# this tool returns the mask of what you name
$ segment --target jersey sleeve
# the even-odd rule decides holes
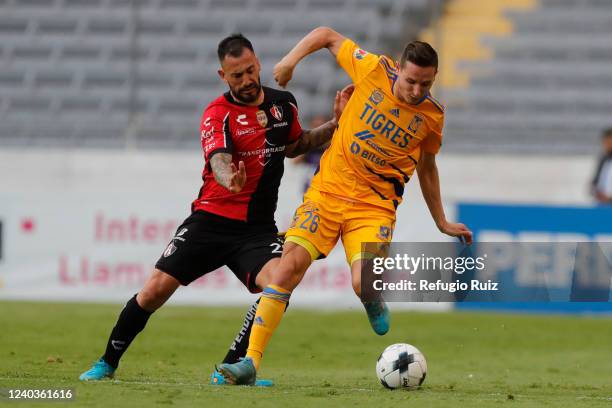
[[[435,124],[432,126],[428,136],[425,138],[421,144],[422,149],[426,152],[432,154],[437,154],[440,150],[442,144],[443,134],[443,117],[433,123]]]
[[[213,106],[206,109],[203,114],[200,127],[201,137],[201,142],[205,161],[209,161],[214,154],[222,152],[228,153],[232,153],[232,140],[230,128],[229,111],[225,110],[218,106]]]
[[[293,112],[293,118],[290,129],[289,134],[287,141],[287,144],[291,144],[298,140],[301,136],[303,132],[299,119],[299,114],[298,109],[297,102],[294,96],[290,93],[289,102]]]
[[[340,49],[336,57],[338,64],[344,69],[355,84],[359,82],[369,74],[377,65],[379,61],[379,56],[368,52],[362,49],[353,41],[347,38],[341,45]]]

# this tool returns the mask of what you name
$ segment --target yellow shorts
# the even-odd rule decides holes
[[[361,202],[353,201],[331,194],[309,189],[304,198],[304,202],[296,211],[286,235],[285,241],[295,243],[307,249],[313,260],[327,256],[341,237],[347,261],[349,265],[365,256],[362,252],[362,243],[368,242],[387,243],[391,241],[395,224],[395,213],[386,209],[373,205]]]

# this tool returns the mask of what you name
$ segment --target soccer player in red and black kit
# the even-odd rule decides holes
[[[223,39],[218,45],[218,55],[220,63],[219,76],[229,85],[229,91],[212,102],[204,111],[201,124],[201,140],[205,161],[202,186],[197,198],[192,204],[192,213],[181,225],[157,262],[153,271],[141,290],[129,300],[121,312],[108,340],[105,353],[91,368],[80,376],[80,380],[97,380],[113,376],[121,357],[138,333],[143,330],[151,314],[165,303],[180,285],[187,285],[204,275],[226,265],[251,292],[258,292],[268,284],[270,273],[278,262],[282,253],[282,245],[274,219],[280,182],[283,174],[285,157],[294,157],[316,148],[330,139],[336,126],[336,118],[313,130],[303,130],[300,125],[296,100],[291,93],[261,86],[260,77],[260,65],[249,40],[238,33]],[[224,362],[233,363],[245,356],[256,303],[248,311],[242,330],[232,344]],[[350,95],[350,90],[336,95],[334,110],[337,117]],[[212,383],[223,383],[223,377],[214,371],[211,379]],[[264,380],[259,385],[272,385]]]

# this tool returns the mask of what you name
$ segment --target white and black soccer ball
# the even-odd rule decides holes
[[[402,343],[398,343],[389,346],[382,352],[376,364],[376,373],[382,385],[387,388],[392,389],[402,388],[409,389],[417,388],[422,384],[425,379],[427,371],[427,364],[424,355],[415,347],[409,344]]]

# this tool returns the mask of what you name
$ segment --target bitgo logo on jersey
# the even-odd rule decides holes
[[[386,160],[380,157],[375,153],[362,148],[359,142],[353,141],[351,145],[350,149],[352,153],[372,162],[377,165],[384,166],[386,165]],[[371,139],[375,137],[375,135],[366,129],[365,131],[355,133],[354,136],[358,139],[365,142],[367,145],[377,152],[387,156],[391,156],[385,150],[373,142]]]
[[[358,143],[354,141],[350,147],[351,152],[356,155],[360,156],[360,157],[373,163],[380,166],[386,166],[386,161],[378,156],[374,153],[362,148]]]

